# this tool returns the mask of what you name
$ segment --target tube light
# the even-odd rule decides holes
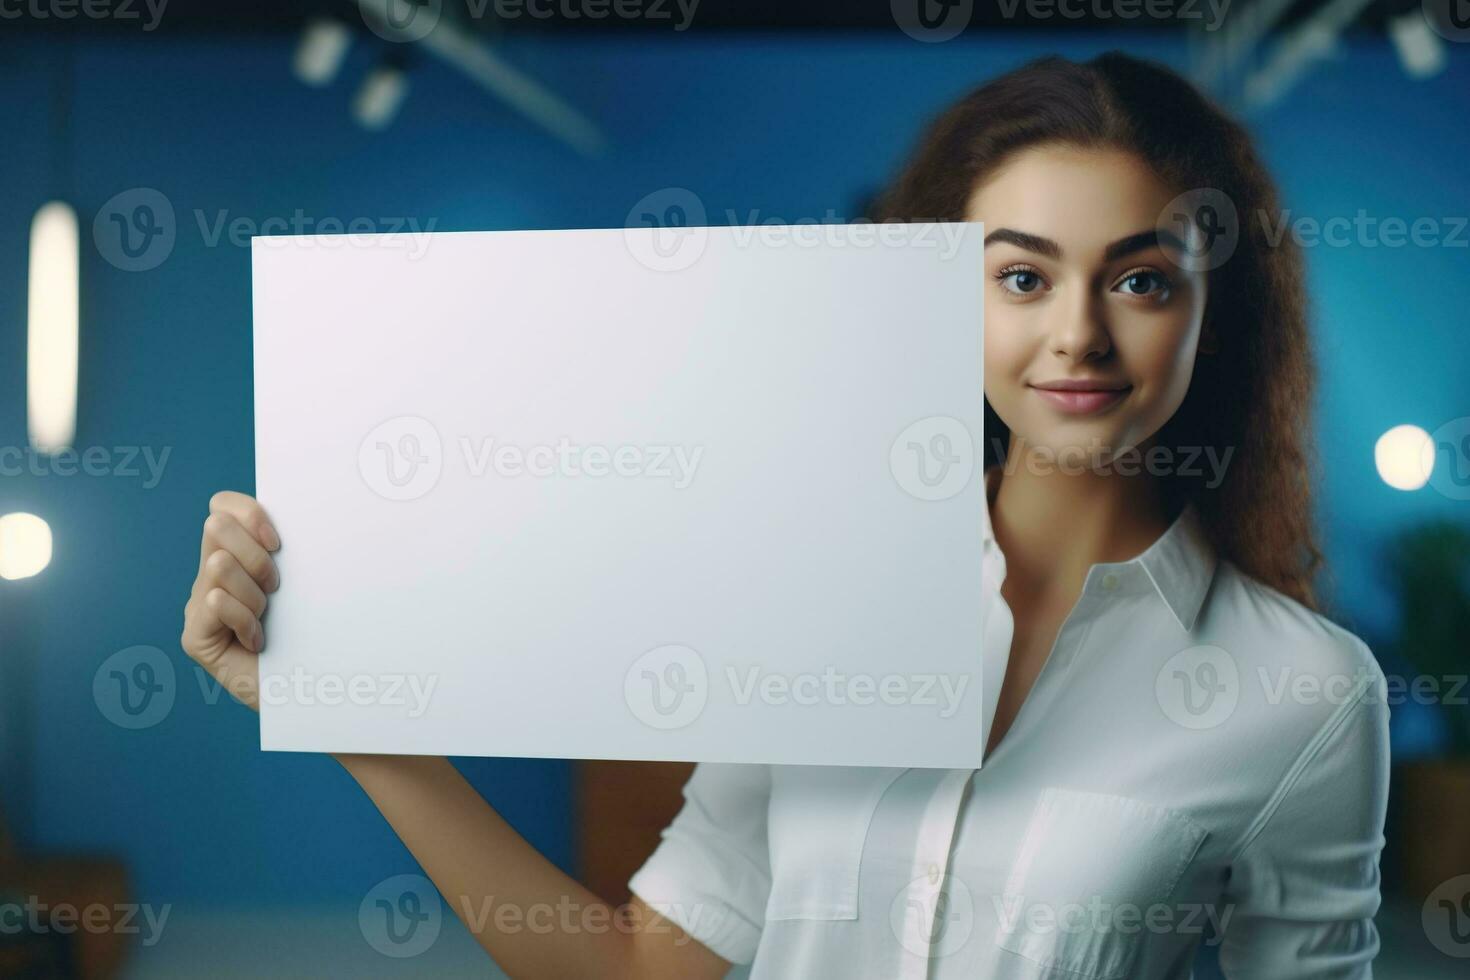
[[[76,211],[63,201],[52,201],[42,206],[33,217],[30,239],[27,372],[28,433],[33,447],[52,454],[70,446],[75,438],[79,339],[79,232]]]

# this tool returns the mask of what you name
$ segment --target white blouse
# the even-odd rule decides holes
[[[1372,919],[1379,905],[1379,863],[1388,784],[1388,715],[1382,673],[1362,640],[1216,558],[1189,508],[1161,538],[1131,562],[1094,564],[1020,713],[981,771],[700,764],[684,790],[686,803],[630,885],[634,893],[729,962],[751,963],[753,980],[800,977],[1007,978],[1086,980],[1189,977],[1198,944],[1219,941],[1222,967],[1229,978],[1369,977],[1378,942]],[[991,719],[1012,641],[1013,619],[999,591],[1007,568],[986,512],[982,520],[985,573],[983,693]]]

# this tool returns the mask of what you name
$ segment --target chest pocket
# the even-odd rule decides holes
[[[1053,788],[1042,792],[1009,873],[1000,905],[996,944],[1002,948],[1076,980],[1111,980],[1127,976],[1149,929],[1151,908],[1157,917],[1162,906],[1177,922],[1180,911],[1168,906],[1171,895],[1208,833],[1180,812],[1123,797]]]
[[[812,919],[833,920],[858,918],[858,882],[863,849],[872,817],[883,794],[904,770],[898,768],[773,766],[768,827],[772,882],[765,914],[766,920]]]

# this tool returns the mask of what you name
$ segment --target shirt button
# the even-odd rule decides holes
[[[931,863],[928,867],[928,878],[931,885],[939,883],[940,869],[936,863]]]
[[[1117,587],[1119,579],[1116,574],[1109,572],[1104,575],[1101,580],[1101,587],[1106,591],[1112,591]]]

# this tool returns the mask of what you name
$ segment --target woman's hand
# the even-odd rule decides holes
[[[271,553],[280,548],[280,539],[259,503],[252,496],[224,490],[211,497],[208,518],[204,521],[199,569],[186,606],[181,647],[239,701],[258,711],[258,654],[265,644],[261,621],[267,606],[267,596],[279,588],[279,576]]]

